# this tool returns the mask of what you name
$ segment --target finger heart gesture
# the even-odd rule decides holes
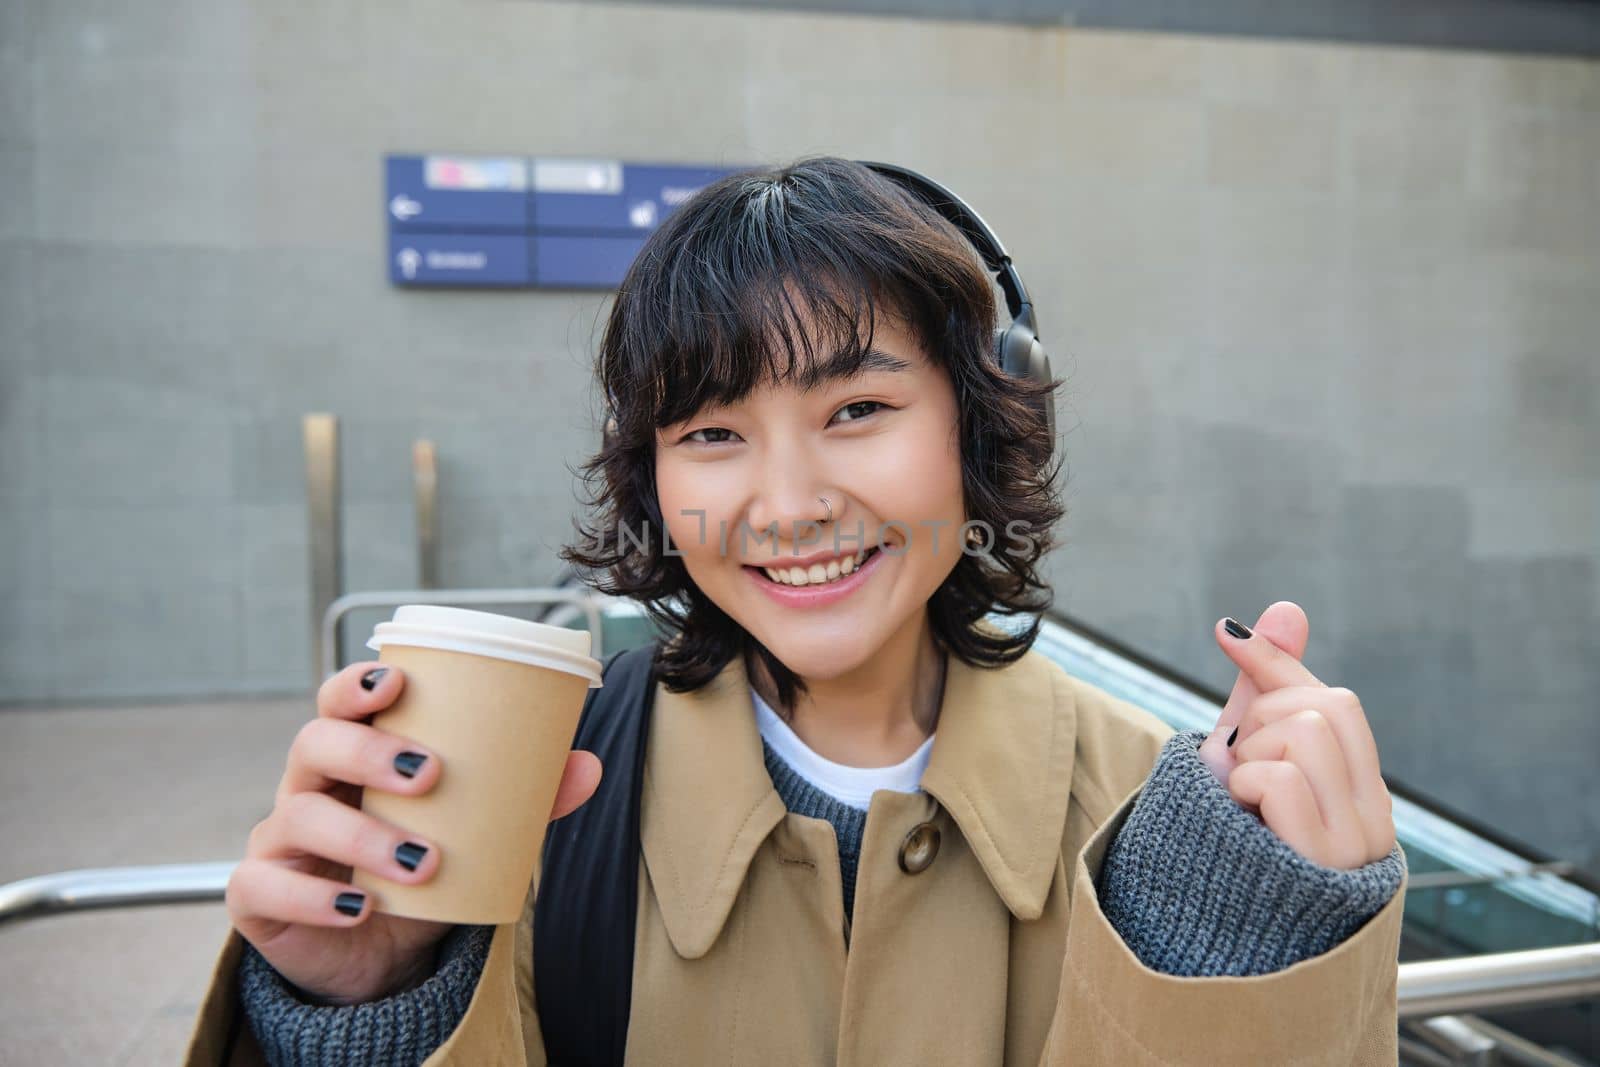
[[[1268,828],[1304,858],[1324,866],[1349,869],[1384,858],[1395,844],[1391,799],[1380,772],[1377,747],[1359,699],[1350,689],[1325,686],[1301,662],[1309,635],[1306,613],[1293,602],[1279,601],[1265,611],[1251,630],[1230,619],[1217,623],[1215,637],[1223,651],[1241,670],[1213,731],[1203,742],[1198,753],[1241,805],[1256,812]]]

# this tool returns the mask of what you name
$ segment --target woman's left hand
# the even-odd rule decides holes
[[[1241,805],[1258,813],[1267,827],[1303,857],[1324,866],[1351,869],[1385,857],[1395,844],[1391,797],[1381,776],[1376,745],[1359,698],[1349,689],[1327,687],[1301,663],[1310,629],[1304,611],[1293,602],[1279,601],[1264,611],[1249,637],[1234,637],[1219,620],[1214,635],[1224,652],[1241,670],[1214,729],[1198,752]]]

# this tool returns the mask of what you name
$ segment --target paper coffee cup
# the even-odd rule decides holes
[[[460,924],[501,924],[519,921],[536,868],[553,802],[570,752],[587,690],[601,685],[601,664],[590,656],[589,633],[483,612],[439,606],[399,606],[392,621],[379,623],[367,645],[404,674],[404,689],[394,704],[374,717],[373,727],[416,742],[439,754],[443,767],[439,782],[424,795],[406,796],[365,788],[361,810],[431,842],[441,853],[436,876],[419,886],[393,882],[358,868],[351,881],[371,895],[376,910],[395,915]]]

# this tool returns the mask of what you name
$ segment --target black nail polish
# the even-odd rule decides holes
[[[415,871],[428,851],[427,847],[411,842],[405,842],[396,849],[395,857],[397,862],[408,870]]]
[[[1224,621],[1225,629],[1232,637],[1243,639],[1249,639],[1252,635],[1252,631],[1247,627],[1228,616]]]
[[[394,765],[399,774],[412,779],[427,759],[426,755],[412,751],[405,751],[396,756],[394,760]]]
[[[348,916],[355,916],[360,914],[365,898],[364,894],[349,892],[338,894],[334,905],[336,910]]]
[[[1237,738],[1238,730],[1237,725],[1232,731],[1227,739],[1226,746],[1231,748]]]
[[[368,691],[372,691],[381,680],[388,672],[388,668],[384,667],[379,667],[368,672],[361,678],[360,683],[363,688]]]

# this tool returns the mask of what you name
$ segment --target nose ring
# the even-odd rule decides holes
[[[819,496],[818,498],[824,505],[827,510],[827,515],[823,522],[830,523],[833,518],[833,514],[831,504],[826,497]]]

